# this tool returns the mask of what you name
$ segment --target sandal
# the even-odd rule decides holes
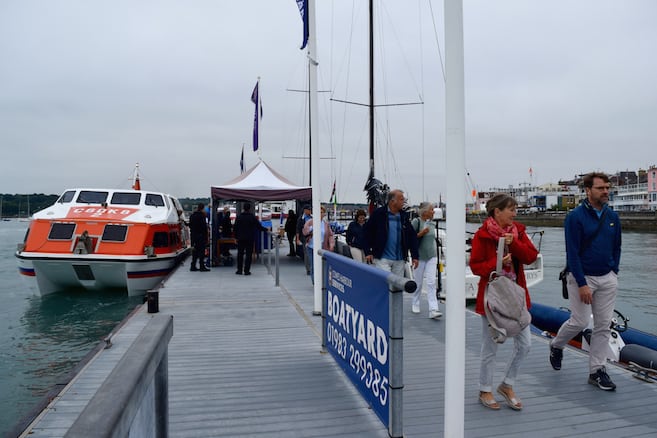
[[[479,400],[483,406],[484,406],[493,410],[499,410],[500,406],[493,396],[492,392],[483,392],[483,391],[479,393]]]
[[[498,386],[497,391],[500,394],[504,397],[509,407],[514,410],[518,411],[522,410],[522,402],[518,399],[517,399],[512,387],[512,386],[503,383]]]

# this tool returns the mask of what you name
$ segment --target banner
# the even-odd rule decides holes
[[[255,86],[251,96],[251,100],[255,105],[254,119],[253,136],[253,151],[258,151],[259,122],[259,89],[258,91],[259,85],[259,80]]]
[[[352,260],[331,254],[326,259],[328,271],[326,308],[322,309],[326,317],[327,349],[384,424],[388,426],[390,401],[389,392],[389,286],[386,280],[387,272],[364,264],[355,264]]]
[[[301,50],[305,48],[307,44],[309,35],[308,18],[308,0],[296,0],[301,16],[303,23],[303,40],[302,45],[300,48]]]

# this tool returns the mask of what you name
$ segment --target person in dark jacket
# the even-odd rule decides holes
[[[355,219],[350,223],[346,231],[346,241],[350,248],[351,255],[353,259],[362,262],[366,261],[365,260],[363,252],[364,242],[364,228],[366,220],[366,212],[362,209],[357,209]]]
[[[255,239],[257,231],[269,231],[258,220],[252,212],[250,203],[244,203],[243,210],[237,217],[234,226],[234,233],[237,240],[237,275],[250,275],[251,262]]]
[[[193,249],[190,271],[198,271],[205,272],[210,270],[205,265],[205,251],[208,240],[208,225],[203,203],[199,203],[196,211],[191,214],[189,221],[189,225],[191,237],[191,242]],[[199,262],[200,268],[196,267],[197,259]]]
[[[302,213],[297,220],[296,234],[296,238],[297,244],[301,246],[302,250],[300,254],[297,251],[297,255],[301,255],[303,257],[307,275],[310,274],[310,267],[308,259],[306,256],[307,251],[306,248],[306,238],[303,234],[303,228],[306,222],[312,218],[311,209],[310,203],[303,206]]]
[[[366,263],[374,263],[377,267],[401,276],[404,275],[405,262],[410,251],[413,268],[417,268],[419,259],[417,235],[410,222],[410,214],[403,210],[405,200],[403,190],[391,190],[387,197],[387,205],[375,209],[366,223],[364,229],[364,248]]]
[[[288,256],[292,257],[296,257],[296,242],[295,242],[297,222],[297,216],[294,210],[289,209],[288,213],[284,227],[289,244],[289,251]]]
[[[220,219],[219,225],[220,227],[221,237],[226,239],[231,238],[233,233],[232,226],[230,210],[230,206],[223,206],[223,212]],[[222,256],[226,257],[230,257],[231,244],[225,243],[221,245]]]

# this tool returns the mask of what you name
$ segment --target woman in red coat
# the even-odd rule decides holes
[[[503,274],[515,281],[525,289],[527,306],[530,307],[530,299],[526,284],[523,265],[533,263],[539,255],[531,240],[526,234],[524,225],[515,221],[517,203],[515,199],[507,194],[500,193],[493,196],[486,204],[488,217],[476,233],[472,241],[470,264],[473,273],[480,276],[475,311],[482,316],[482,336],[479,401],[486,407],[496,410],[500,408],[492,392],[492,383],[498,344],[493,341],[484,309],[483,298],[490,274],[496,269],[497,255],[497,244],[500,237],[505,238],[505,251],[503,259]],[[505,371],[504,379],[497,389],[498,393],[504,397],[509,407],[515,410],[522,410],[522,404],[515,394],[513,386],[521,362],[528,354],[531,344],[531,329],[528,325],[521,333],[514,337],[514,349]]]

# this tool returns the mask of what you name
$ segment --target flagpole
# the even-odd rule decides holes
[[[447,220],[447,231],[449,236],[456,236],[447,240],[446,261],[449,267],[446,288],[450,297],[446,302],[447,318],[445,330],[446,345],[444,350],[450,353],[445,357],[444,394],[444,436],[459,438],[464,437],[465,334],[465,290],[464,281],[465,275],[464,252],[462,238],[465,234],[465,179],[463,174],[465,167],[465,110],[464,87],[463,0],[444,0],[445,40],[445,112],[446,146],[447,180],[455,183],[447,185],[446,204],[448,209]]]
[[[309,31],[307,49],[309,76],[309,103],[311,170],[312,202],[313,228],[321,226],[320,194],[319,145],[317,130],[317,73],[318,59],[316,45],[315,8],[316,0],[307,0],[308,27]],[[317,250],[321,248],[321,233],[315,231],[312,235],[313,246],[315,253],[313,259],[314,289],[314,298],[313,315],[321,315],[322,307],[321,295],[322,291],[322,260],[317,254]]]

